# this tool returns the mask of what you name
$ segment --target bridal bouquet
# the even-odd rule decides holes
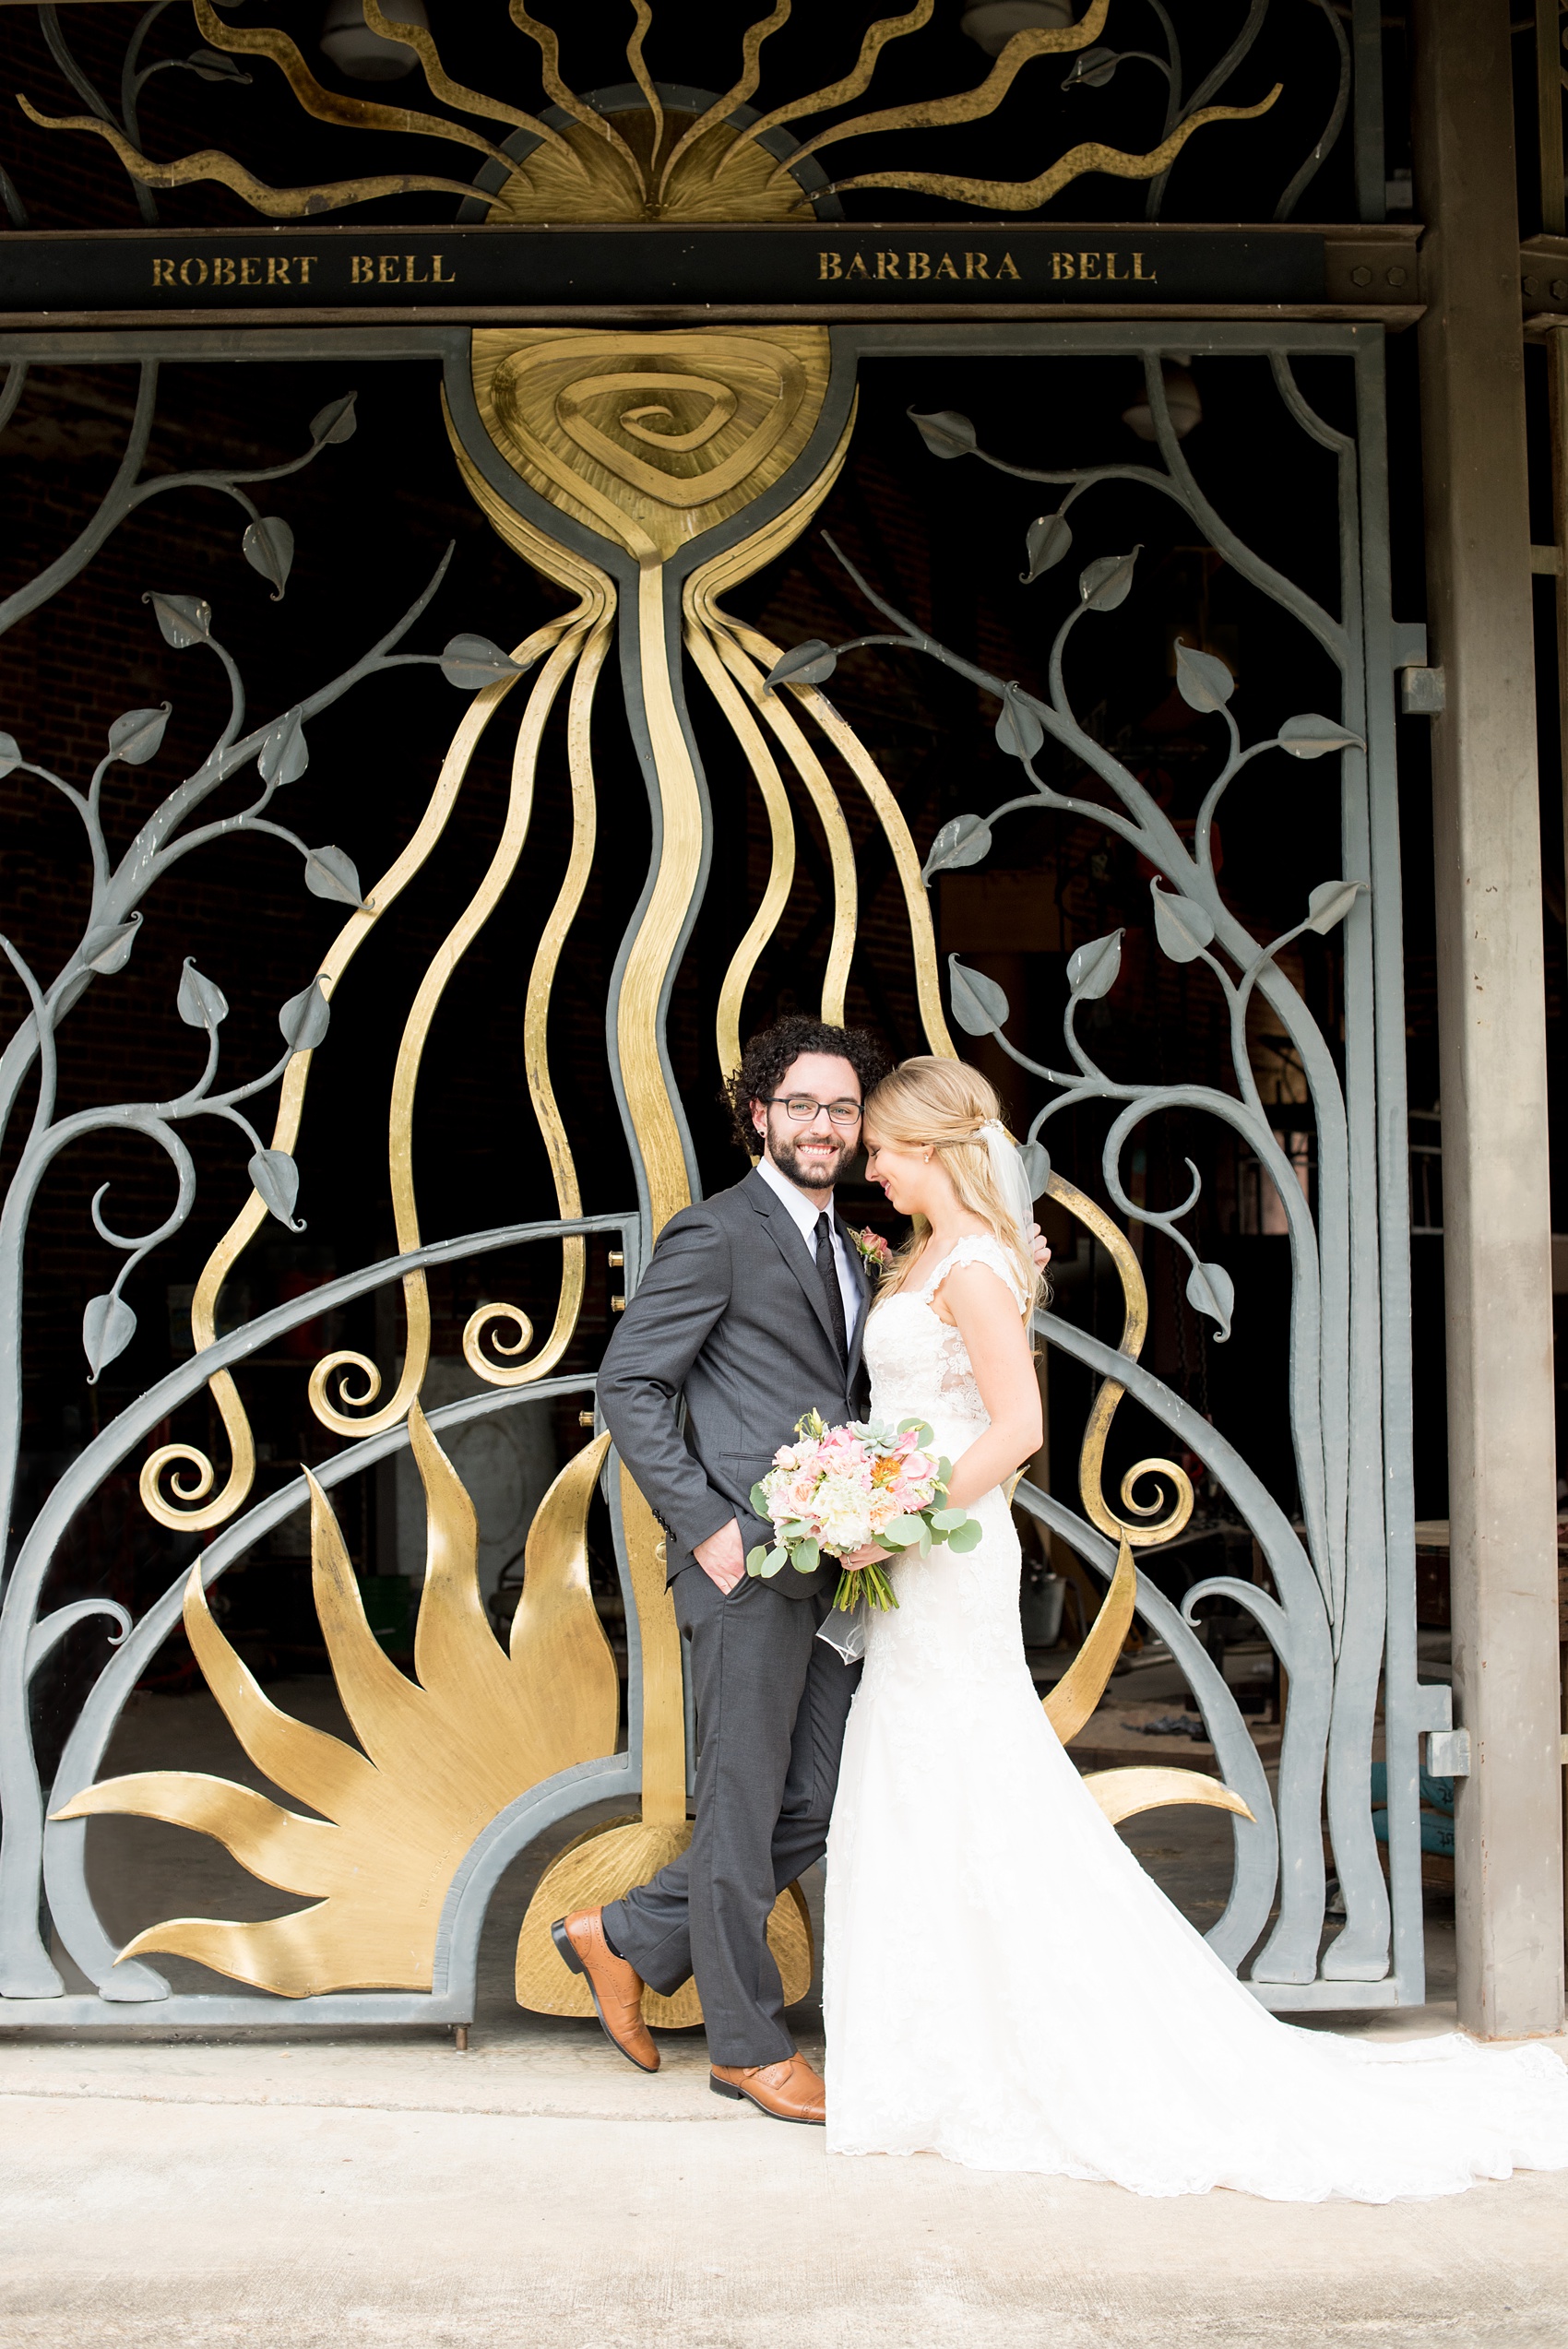
[[[933,1431],[918,1419],[905,1420],[896,1431],[869,1422],[828,1428],[814,1409],[796,1424],[799,1441],[778,1450],[773,1469],[752,1489],[752,1506],[775,1525],[775,1543],[756,1546],[747,1556],[747,1573],[766,1578],[777,1574],[787,1562],[802,1572],[815,1571],[824,1554],[841,1557],[873,1542],[890,1551],[918,1550],[922,1557],[941,1542],[958,1553],[975,1548],[982,1527],[963,1510],[944,1505],[951,1462],[932,1455]],[[847,1612],[862,1597],[880,1611],[898,1605],[888,1578],[877,1564],[842,1573],[833,1605]]]

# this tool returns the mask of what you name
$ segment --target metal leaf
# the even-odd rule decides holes
[[[1039,1198],[1045,1191],[1051,1177],[1051,1160],[1043,1145],[1036,1140],[1018,1145],[1018,1153],[1029,1187],[1031,1198]]]
[[[1319,884],[1308,895],[1309,927],[1320,935],[1325,935],[1348,914],[1357,898],[1366,887],[1366,884],[1331,880]]]
[[[1234,1284],[1230,1274],[1218,1263],[1197,1263],[1192,1267],[1186,1286],[1187,1301],[1194,1311],[1215,1321],[1219,1325],[1218,1342],[1224,1342],[1229,1336],[1234,1308]]]
[[[9,774],[23,759],[16,739],[7,733],[0,732],[0,779]]]
[[[472,692],[521,673],[521,667],[489,638],[470,633],[462,633],[451,638],[442,652],[440,667],[447,682],[461,690]]]
[[[941,872],[974,865],[989,854],[993,841],[989,824],[977,814],[966,813],[952,819],[942,826],[933,839],[921,876],[926,883]]]
[[[177,998],[177,1006],[181,1019],[188,1026],[215,1029],[228,1014],[229,1004],[221,991],[197,970],[192,959],[187,957],[183,966]]]
[[[1120,971],[1123,931],[1119,928],[1075,950],[1068,962],[1067,972],[1070,990],[1074,999],[1097,1000],[1105,996],[1115,982]]]
[[[816,685],[824,683],[832,676],[837,665],[837,653],[821,639],[806,639],[782,656],[769,673],[766,682],[766,689],[773,690],[785,682],[800,685]]]
[[[1026,536],[1026,553],[1029,568],[1019,576],[1023,584],[1029,584],[1063,560],[1071,549],[1073,539],[1071,528],[1061,513],[1038,516],[1028,527]]]
[[[247,1171],[253,1185],[271,1215],[291,1230],[304,1228],[292,1216],[299,1188],[299,1170],[295,1161],[290,1154],[277,1149],[262,1149],[248,1160]]]
[[[102,1370],[124,1351],[137,1329],[137,1315],[123,1299],[111,1293],[90,1299],[83,1313],[82,1342],[89,1366],[89,1383],[95,1383]]]
[[[206,81],[212,83],[225,82],[249,86],[253,77],[238,67],[232,59],[211,50],[198,49],[183,61],[186,67]]]
[[[1078,58],[1062,84],[1063,89],[1078,87],[1102,88],[1111,81],[1118,65],[1123,60],[1122,54],[1105,46],[1097,46],[1087,51]]]
[[[125,712],[113,722],[108,732],[108,742],[113,754],[126,763],[138,765],[146,763],[155,755],[161,742],[172,705],[166,702],[155,709],[143,708]]]
[[[294,535],[290,525],[281,516],[262,516],[248,526],[242,540],[243,553],[249,565],[274,585],[273,600],[281,600],[294,555]]]
[[[1080,575],[1079,588],[1081,599],[1087,609],[1097,611],[1106,611],[1116,608],[1125,600],[1131,587],[1136,559],[1141,551],[1141,542],[1123,557],[1105,556],[1088,564]]]
[[[257,753],[257,770],[264,783],[276,781],[280,788],[297,780],[308,770],[309,750],[298,707],[288,712],[267,734]]]
[[[956,955],[949,955],[949,993],[955,1018],[966,1033],[975,1036],[989,1034],[1004,1025],[1009,1016],[1008,998],[1000,985],[992,979],[960,964]]]
[[[1167,896],[1155,880],[1151,884],[1157,937],[1161,949],[1171,961],[1182,964],[1194,961],[1214,939],[1214,920],[1202,907],[1186,897]]]
[[[142,599],[151,604],[161,633],[168,643],[175,649],[184,649],[209,639],[210,633],[211,607],[206,600],[193,596],[151,591]]]
[[[1235,679],[1226,664],[1215,656],[1193,649],[1178,637],[1175,644],[1176,681],[1181,696],[1192,708],[1203,712],[1214,712],[1226,706],[1234,692]]]
[[[79,950],[83,963],[102,975],[113,975],[124,967],[130,955],[143,917],[138,910],[123,923],[100,925],[89,931]]]
[[[1338,723],[1316,714],[1309,713],[1293,716],[1279,727],[1277,738],[1280,747],[1296,758],[1311,759],[1350,747],[1364,748],[1363,741]]]
[[[346,853],[333,844],[307,851],[304,877],[307,888],[320,897],[347,903],[360,909],[363,905],[357,868]]]
[[[957,411],[937,411],[922,414],[910,410],[910,419],[929,451],[936,457],[946,459],[956,458],[973,452],[978,445],[974,425],[968,417]]]
[[[355,407],[358,393],[351,391],[324,407],[312,421],[310,430],[313,442],[318,445],[344,443],[352,436],[357,425]]]
[[[314,979],[307,987],[286,1002],[279,1012],[279,1024],[285,1041],[292,1051],[313,1050],[322,1042],[327,1031],[330,1018],[330,1005],[318,979]]]
[[[1041,748],[1045,738],[1043,725],[1033,708],[1010,690],[1004,699],[995,725],[995,738],[999,747],[1005,754],[1024,760],[1031,759]]]

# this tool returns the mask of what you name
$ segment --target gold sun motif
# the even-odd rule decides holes
[[[967,92],[853,115],[796,141],[789,127],[850,104],[866,91],[884,47],[930,23],[936,0],[924,0],[868,28],[853,67],[840,78],[738,126],[731,119],[757,90],[763,43],[790,18],[790,0],[781,0],[742,35],[741,70],[728,90],[697,114],[666,108],[645,61],[651,0],[632,0],[635,22],[625,55],[644,104],[633,112],[600,113],[563,79],[557,34],[518,0],[509,0],[510,18],[539,50],[539,77],[557,122],[456,82],[445,71],[430,30],[386,18],[376,0],[363,0],[365,21],[374,33],[414,50],[432,96],[462,115],[526,135],[532,144],[519,159],[467,121],[334,93],[317,81],[294,42],[279,28],[227,25],[208,0],[192,0],[200,32],[214,50],[269,58],[308,113],[331,125],[444,140],[474,150],[503,174],[492,191],[446,176],[400,172],[289,189],[270,186],[221,150],[204,150],[162,163],[147,157],[113,125],[92,115],[49,117],[19,95],[27,117],[42,127],[86,131],[109,140],[132,177],[155,189],[219,181],[267,218],[307,218],[394,194],[446,192],[485,203],[492,222],[722,221],[778,222],[814,217],[799,166],[831,146],[873,134],[947,127],[992,115],[1031,59],[1087,49],[1103,30],[1110,0],[1093,0],[1076,24],[1014,33],[983,80]],[[1253,120],[1275,105],[1281,84],[1255,105],[1201,107],[1150,152],[1136,155],[1097,142],[1080,142],[1028,181],[1004,182],[912,170],[870,172],[827,182],[823,191],[900,188],[1001,211],[1030,212],[1089,172],[1144,181],[1166,172],[1192,136],[1213,122]],[[788,136],[782,160],[762,143],[773,133]]]

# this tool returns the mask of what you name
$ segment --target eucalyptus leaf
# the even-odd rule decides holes
[[[1163,952],[1172,961],[1182,965],[1194,961],[1214,940],[1214,921],[1205,909],[1192,900],[1162,892],[1157,878],[1151,884],[1157,938]]]
[[[766,679],[766,690],[776,690],[781,683],[790,682],[798,685],[818,685],[826,682],[836,669],[837,656],[831,647],[821,639],[806,639],[781,657]]]
[[[918,1514],[907,1513],[891,1518],[877,1536],[878,1542],[887,1548],[904,1548],[917,1544],[927,1532],[922,1519]]]
[[[271,1215],[291,1230],[304,1228],[293,1216],[300,1180],[297,1164],[289,1153],[267,1147],[253,1154],[246,1169],[253,1185]]]
[[[103,975],[113,975],[124,967],[128,959],[143,918],[139,911],[133,913],[124,923],[99,925],[89,931],[79,950],[84,965]]]
[[[821,1555],[818,1541],[814,1537],[809,1537],[796,1546],[791,1561],[796,1570],[803,1573],[814,1572],[819,1567]]]
[[[124,713],[112,723],[107,737],[111,753],[125,763],[139,765],[150,760],[160,749],[172,705],[165,703],[156,708],[137,709]]]
[[[242,540],[242,552],[251,567],[273,584],[273,600],[281,600],[294,556],[294,535],[290,524],[280,516],[262,516],[248,526]]]
[[[1280,747],[1296,758],[1312,759],[1351,747],[1364,748],[1363,741],[1338,723],[1315,713],[1295,715],[1281,725],[1277,738]]]
[[[316,445],[344,443],[353,435],[357,425],[355,407],[358,393],[351,391],[327,405],[314,417],[310,427],[311,438]]]
[[[746,1571],[749,1576],[755,1578],[761,1575],[767,1554],[766,1545],[757,1544],[746,1554]]]
[[[1348,914],[1366,884],[1343,881],[1328,881],[1315,886],[1309,895],[1309,927],[1320,935],[1325,935]]]
[[[949,995],[954,1016],[965,1032],[973,1036],[988,1035],[1004,1024],[1010,1014],[1006,993],[996,981],[962,965],[955,955],[949,956]]]
[[[1194,1263],[1186,1286],[1186,1299],[1195,1311],[1214,1320],[1219,1326],[1217,1342],[1224,1342],[1229,1336],[1234,1306],[1234,1283],[1229,1271],[1217,1262]]]
[[[461,690],[473,692],[522,673],[522,667],[489,638],[471,633],[461,633],[452,637],[444,648],[440,661],[441,670],[447,682]]]
[[[935,836],[921,875],[926,884],[939,872],[973,865],[989,854],[993,841],[989,825],[979,815],[966,813],[949,820]]]
[[[1045,738],[1043,726],[1037,713],[1027,702],[1010,690],[1004,701],[995,726],[995,737],[998,746],[1005,754],[1024,760],[1031,759],[1042,747]]]
[[[142,599],[151,604],[160,631],[166,641],[175,649],[184,649],[210,638],[211,606],[204,599],[187,595],[151,591]]]
[[[934,1440],[933,1430],[926,1421],[917,1417],[910,1417],[899,1422],[897,1433],[903,1434],[912,1432],[916,1434],[918,1446],[923,1450],[929,1449]]]
[[[752,1487],[750,1496],[750,1504],[758,1516],[766,1518],[768,1513],[768,1499],[760,1481]]]
[[[221,991],[196,969],[193,959],[187,957],[183,965],[177,997],[177,1009],[182,1022],[194,1027],[215,1029],[228,1014],[229,1004]]]
[[[1070,991],[1075,999],[1098,1000],[1108,994],[1120,972],[1122,931],[1120,928],[1077,948],[1069,958],[1067,971]]]
[[[363,904],[357,868],[346,853],[335,845],[327,845],[307,851],[304,872],[305,884],[311,893],[322,898],[349,904],[356,908],[362,908]]]
[[[1123,58],[1121,53],[1104,46],[1098,46],[1082,53],[1061,86],[1065,89],[1079,87],[1103,88],[1111,81]]]
[[[1176,681],[1181,696],[1192,708],[1203,712],[1216,712],[1229,702],[1234,691],[1235,680],[1228,666],[1217,657],[1194,649],[1178,637],[1175,644]]]
[[[285,1041],[293,1052],[315,1050],[327,1036],[330,1018],[330,1005],[318,979],[313,979],[309,985],[282,1006],[279,1017],[279,1024]]]
[[[22,754],[14,737],[7,733],[0,732],[0,779],[11,773],[17,765],[22,762]]]
[[[102,1370],[125,1349],[137,1329],[137,1315],[123,1299],[112,1293],[91,1298],[83,1312],[82,1343],[89,1366],[89,1383],[95,1383]]]
[[[300,711],[297,707],[287,712],[265,738],[256,755],[257,769],[263,782],[283,786],[295,782],[308,770],[310,756]]]
[[[767,1551],[759,1571],[764,1577],[771,1579],[778,1574],[788,1561],[788,1552],[781,1544],[774,1547]]]
[[[983,1528],[979,1520],[971,1517],[968,1523],[957,1528],[948,1536],[946,1547],[955,1553],[964,1554],[977,1548],[983,1536]]]
[[[1087,565],[1080,575],[1079,588],[1081,600],[1087,609],[1099,612],[1108,611],[1121,605],[1130,592],[1137,556],[1141,551],[1141,541],[1127,555],[1102,557]]]
[[[1018,1145],[1018,1154],[1029,1188],[1031,1199],[1037,1199],[1046,1191],[1051,1176],[1051,1160],[1044,1145],[1037,1140],[1029,1140]]]
[[[958,1508],[943,1508],[932,1513],[930,1523],[933,1530],[945,1533],[950,1533],[968,1521],[968,1512]]]
[[[1020,576],[1022,584],[1030,584],[1063,560],[1071,549],[1073,535],[1070,526],[1060,512],[1037,517],[1028,527],[1026,536],[1026,552],[1028,567]]]
[[[922,414],[910,410],[910,419],[929,451],[934,456],[946,459],[956,458],[973,452],[978,445],[974,425],[968,417],[957,411],[937,411]]]

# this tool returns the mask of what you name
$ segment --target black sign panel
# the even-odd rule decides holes
[[[1128,304],[1259,306],[1312,304],[1324,300],[1324,238],[1310,232],[1026,224],[999,227],[825,224],[775,228],[644,224],[593,227],[303,228],[293,224],[248,230],[0,234],[0,314],[43,315],[62,312],[341,311],[433,308],[452,311],[811,306],[815,311],[900,305]]]

